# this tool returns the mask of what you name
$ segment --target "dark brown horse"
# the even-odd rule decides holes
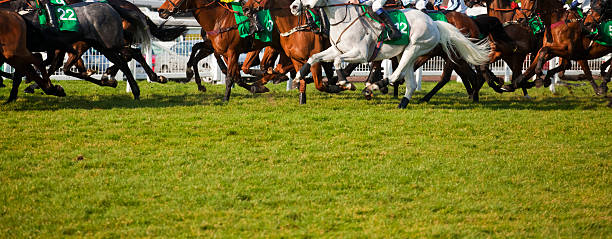
[[[162,41],[170,41],[175,39],[186,31],[186,27],[168,27],[163,25],[159,26],[152,21],[152,20],[142,13],[138,7],[132,3],[125,0],[108,0],[107,2],[120,14],[123,19],[122,25],[124,30],[124,34],[126,46],[121,52],[126,61],[135,60],[142,66],[151,81],[162,83],[167,83],[166,77],[157,75],[152,69],[144,58],[140,50],[129,46],[137,43],[142,43],[148,46],[148,34],[145,29],[149,29],[149,32],[156,38]],[[120,69],[116,66],[112,66],[108,68],[100,82],[104,86],[116,86],[115,76]],[[81,55],[90,48],[89,44],[81,42],[73,45],[78,54],[69,54],[68,62],[80,61]],[[65,74],[79,78],[90,80],[88,78],[91,73],[83,73],[85,72],[75,73],[70,71],[70,66],[67,65],[63,67]],[[58,65],[63,59],[63,53],[59,53],[59,57],[51,67],[52,70],[57,69]],[[72,4],[82,2],[84,0],[64,0],[68,4]],[[107,81],[107,76],[111,76],[111,80]]]
[[[47,95],[66,96],[62,87],[58,85],[53,85],[50,81],[49,76],[42,63],[42,59],[33,55],[27,48],[27,28],[24,20],[18,13],[0,9],[0,42],[0,65],[7,63],[16,69],[13,77],[13,87],[7,102],[14,101],[17,97],[18,87],[21,82],[21,78],[25,75],[28,80],[32,80],[39,84],[39,85]],[[42,78],[35,73],[38,69],[42,74]],[[32,65],[36,67],[35,71]]]

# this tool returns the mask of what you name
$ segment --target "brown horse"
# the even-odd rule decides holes
[[[28,80],[35,80],[47,95],[65,96],[66,95],[62,87],[58,85],[53,85],[50,81],[49,76],[42,63],[42,59],[33,55],[27,48],[26,37],[27,31],[26,24],[23,18],[17,13],[0,9],[0,35],[0,65],[7,63],[15,69],[13,80],[13,87],[7,102],[14,101],[17,97],[18,87],[21,82],[21,78],[25,75]],[[42,73],[42,78],[37,75],[32,65]]]
[[[272,41],[267,43],[256,40],[251,37],[245,38],[240,38],[238,30],[238,26],[234,17],[234,12],[231,8],[231,3],[225,3],[214,0],[206,0],[202,1],[190,0],[166,0],[158,10],[160,17],[165,19],[178,12],[191,12],[206,33],[207,38],[211,40],[215,52],[222,55],[227,65],[226,91],[223,100],[229,102],[232,86],[235,83],[253,93],[260,93],[266,90],[261,83],[250,85],[241,77],[238,61],[239,54],[261,49],[267,46],[272,46],[276,49],[281,49],[279,42],[279,36],[275,34],[272,35]]]
[[[556,56],[564,58],[586,62],[586,60],[594,59],[602,57],[612,52],[612,48],[607,46],[602,45],[588,38],[583,28],[584,24],[582,19],[576,11],[567,11],[563,10],[551,11],[548,9],[556,9],[560,3],[549,0],[540,0],[540,4],[537,5],[536,11],[547,13],[551,23],[550,30],[551,39],[545,34],[543,46],[538,53],[534,61],[528,69],[534,69],[539,79],[542,75],[542,67],[545,62]],[[570,66],[569,62],[562,62],[560,66],[549,71],[546,75],[544,79],[545,84],[550,84],[550,77],[560,70],[568,69]],[[597,86],[587,65],[583,68],[586,78],[591,84],[597,94],[606,94]],[[597,11],[592,11],[591,22],[598,17]],[[524,76],[517,80],[517,84],[526,78]]]
[[[268,0],[264,1],[250,0],[244,5],[245,13],[252,14],[257,10],[269,9],[272,17],[272,19],[281,34],[280,43],[285,53],[291,60],[296,71],[299,71],[307,61],[309,57],[324,50],[330,46],[329,40],[321,34],[316,34],[309,30],[308,20],[306,14],[302,14],[299,16],[294,16],[290,11],[288,6],[294,1],[290,0]],[[355,90],[355,86],[351,83],[344,85],[329,84],[330,82],[323,82],[321,72],[321,64],[312,64],[310,68],[316,89],[323,92],[336,93],[347,90]],[[306,103],[306,80],[301,80],[299,85],[300,95],[300,104]],[[326,75],[331,79],[332,71],[326,71]]]
[[[535,54],[542,44],[542,34],[534,35],[526,22],[530,13],[533,2],[526,0],[522,0],[522,8],[512,8],[511,1],[505,0],[471,0],[466,2],[467,7],[472,7],[478,4],[482,4],[486,6],[488,15],[498,18],[504,25],[504,30],[512,39],[516,43],[514,47],[510,48],[502,46],[497,46],[493,47],[493,54],[491,57],[491,63],[501,59],[507,63],[512,72],[512,83],[522,74],[523,64],[528,54]],[[527,89],[533,87],[533,83],[526,82],[521,87],[525,96],[529,97]],[[506,87],[504,91],[513,91]]]

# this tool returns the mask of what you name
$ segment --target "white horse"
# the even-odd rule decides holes
[[[406,17],[410,26],[410,43],[406,45],[395,45],[383,44],[378,54],[374,60],[380,60],[399,57],[399,65],[389,78],[382,81],[393,84],[402,77],[407,81],[406,93],[398,107],[405,109],[417,86],[414,74],[414,65],[417,58],[429,52],[440,43],[446,55],[461,57],[469,63],[475,65],[482,65],[489,62],[488,56],[490,51],[488,42],[485,40],[475,44],[468,39],[454,26],[445,22],[434,21],[422,11],[411,9],[402,10]],[[304,66],[309,69],[312,64],[322,61],[327,62],[333,61],[335,69],[341,69],[342,62],[359,63],[364,63],[369,61],[375,50],[378,38],[383,29],[381,25],[364,16],[359,5],[350,4],[347,0],[295,0],[290,7],[293,14],[298,16],[304,8],[310,8],[319,7],[324,9],[330,21],[330,35],[331,47],[317,54],[312,55]],[[372,92],[380,87],[376,84],[366,85],[366,91]],[[305,77],[308,71],[302,70],[297,74],[296,80]],[[406,31],[405,27],[399,26],[399,31]]]

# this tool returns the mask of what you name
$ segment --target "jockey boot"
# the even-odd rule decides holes
[[[261,24],[257,13],[253,13],[249,18],[250,24],[250,30],[249,34],[252,35],[256,33],[259,33],[264,31],[264,27]]]
[[[388,40],[392,40],[391,41],[400,39],[402,36],[401,32],[399,31],[391,19],[391,18],[386,11],[382,10],[378,15],[382,21],[391,31],[390,35]]]
[[[45,6],[45,10],[47,14],[48,18],[48,26],[50,31],[53,32],[58,32],[59,30],[59,23],[57,18],[53,10],[56,9],[48,2],[47,2],[43,5]]]

